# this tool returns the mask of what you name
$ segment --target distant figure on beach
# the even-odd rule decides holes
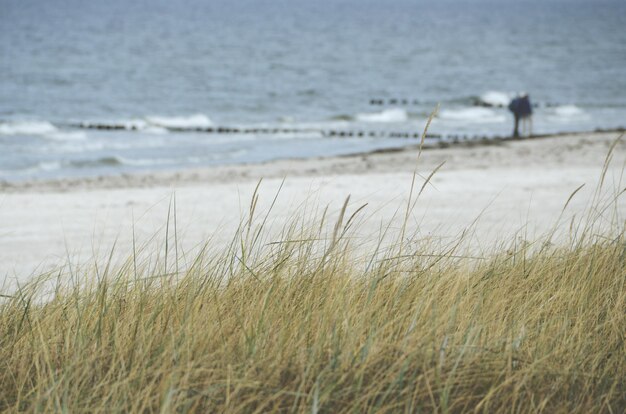
[[[530,136],[532,133],[532,106],[529,97],[527,93],[521,93],[509,103],[508,109],[514,114],[514,126],[513,137],[515,138],[519,137],[519,121],[522,120],[522,126],[523,134]]]

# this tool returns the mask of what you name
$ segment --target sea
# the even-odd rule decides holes
[[[7,182],[126,174],[136,172],[266,162],[278,159],[334,156],[415,145],[434,111],[426,140],[430,143],[510,136],[514,120],[506,107],[511,97],[527,92],[534,106],[533,131],[540,134],[626,127],[626,0],[13,0],[0,0],[0,180]]]

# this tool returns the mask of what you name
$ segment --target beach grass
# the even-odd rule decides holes
[[[566,236],[553,242],[560,226],[533,242],[517,237],[479,255],[465,243],[465,235],[445,243],[415,239],[403,228],[397,229],[397,242],[382,243],[392,229],[384,228],[371,249],[364,251],[352,236],[358,227],[359,210],[346,202],[330,226],[325,212],[316,220],[294,219],[278,237],[267,239],[267,216],[256,217],[256,194],[246,217],[229,246],[216,246],[209,242],[183,267],[175,230],[175,207],[168,221],[166,243],[160,258],[146,259],[138,247],[123,266],[68,267],[42,276],[4,296],[0,305],[0,410],[6,412],[309,412],[313,413],[402,412],[620,413],[626,410],[626,236],[624,224],[612,209],[622,192],[613,192],[603,207],[596,200],[587,217],[566,222]],[[418,192],[417,188],[408,199],[407,218]]]

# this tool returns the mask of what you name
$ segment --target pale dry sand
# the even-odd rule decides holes
[[[256,185],[261,177],[259,212],[266,211],[286,178],[268,221],[270,232],[278,238],[280,229],[298,213],[311,216],[327,207],[336,216],[347,196],[351,195],[348,215],[365,203],[357,235],[371,240],[383,224],[393,222],[393,229],[402,221],[414,171],[418,167],[417,190],[437,166],[445,162],[426,187],[410,216],[409,227],[420,235],[445,240],[458,234],[479,218],[472,228],[470,243],[486,250],[499,241],[519,237],[533,237],[549,230],[558,218],[568,198],[575,189],[586,184],[572,200],[562,220],[581,215],[589,205],[610,146],[619,137],[618,133],[596,133],[502,142],[492,145],[455,146],[423,151],[418,164],[416,146],[399,151],[323,159],[278,161],[259,165],[236,166],[84,180],[22,183],[18,185],[0,184],[0,279],[9,285],[26,280],[32,275],[67,262],[86,263],[105,259],[115,243],[114,259],[117,263],[131,256],[133,241],[154,254],[163,249],[168,210],[174,197],[176,201],[176,230],[181,266],[191,259],[180,252],[193,253],[199,244],[211,237],[218,248],[229,240],[247,209]],[[612,194],[623,188],[621,178],[626,160],[626,145],[622,139],[616,146],[605,184]],[[626,213],[626,204],[620,200],[617,204],[620,214]]]

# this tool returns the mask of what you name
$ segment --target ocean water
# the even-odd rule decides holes
[[[512,118],[505,107],[512,95],[525,90],[535,105],[534,132],[541,133],[626,127],[626,2],[622,0],[312,0],[106,0],[0,0],[0,181],[118,174],[136,171],[166,169],[344,154],[413,144],[437,104],[440,109],[429,131],[447,140],[458,134],[473,137],[511,134]]]

